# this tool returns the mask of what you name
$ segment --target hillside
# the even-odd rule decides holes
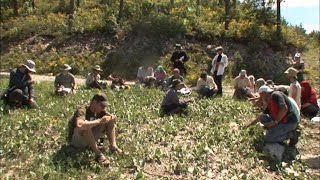
[[[308,34],[299,26],[291,26],[283,20],[281,24],[281,34],[276,31],[276,13],[271,4],[262,5],[260,0],[247,0],[243,2],[236,0],[230,2],[230,20],[228,30],[225,29],[225,9],[226,5],[224,0],[98,0],[22,0],[0,0],[0,71],[8,71],[28,59],[35,60],[38,75],[35,79],[36,100],[41,108],[35,110],[19,109],[6,113],[0,100],[0,179],[241,179],[320,179],[320,155],[320,124],[302,118],[301,123],[302,134],[296,149],[287,148],[287,155],[281,163],[262,152],[262,138],[264,129],[257,125],[247,128],[243,126],[261,112],[248,102],[234,100],[229,96],[231,80],[242,68],[257,78],[271,79],[278,84],[289,84],[283,72],[289,67],[293,54],[300,51],[306,64],[305,75],[318,90],[320,85],[319,32]],[[152,66],[163,65],[167,71],[171,73],[170,57],[176,43],[181,43],[191,60],[187,62],[188,73],[186,79],[188,85],[194,85],[201,71],[207,71],[217,46],[223,46],[230,62],[225,74],[225,96],[211,99],[199,99],[194,92],[190,97],[196,101],[189,105],[190,116],[186,117],[173,116],[162,117],[158,114],[164,92],[155,88],[141,88],[137,86],[121,91],[106,90],[109,102],[108,111],[118,116],[116,132],[118,145],[129,154],[112,154],[105,143],[104,152],[112,164],[110,168],[105,168],[94,161],[93,153],[88,150],[79,152],[66,144],[68,122],[78,105],[88,103],[97,90],[89,90],[83,87],[84,78],[90,70],[92,66],[98,64],[104,69],[102,79],[113,72],[129,80],[135,80],[138,66],[145,65]],[[53,96],[53,80],[63,63],[70,64],[79,84],[77,94],[64,97]],[[0,76],[0,90],[5,89],[9,80]],[[124,2],[122,17],[119,16],[120,2]]]
[[[23,4],[19,10],[19,16],[13,17],[10,7],[6,4],[2,6],[3,10],[0,32],[1,42],[1,68],[6,70],[15,66],[29,57],[37,62],[38,73],[57,73],[61,64],[67,63],[73,66],[73,74],[86,75],[93,64],[100,64],[104,66],[105,74],[115,72],[129,79],[135,79],[136,69],[142,64],[156,65],[161,63],[170,71],[169,59],[175,43],[181,43],[191,58],[187,66],[190,72],[186,78],[193,84],[200,71],[208,69],[207,65],[213,55],[213,48],[219,45],[224,46],[231,63],[228,69],[228,77],[233,77],[238,74],[240,69],[247,69],[250,74],[267,79],[272,79],[278,83],[287,83],[282,73],[288,66],[289,56],[297,51],[307,54],[305,61],[309,64],[313,64],[318,61],[319,57],[315,51],[318,44],[319,33],[316,32],[307,36],[301,27],[292,27],[283,22],[281,35],[277,34],[274,23],[275,12],[268,3],[261,11],[261,6],[249,1],[231,6],[231,19],[228,30],[224,30],[224,4],[218,1],[212,4],[207,0],[198,5],[190,1],[182,0],[176,0],[173,9],[168,2],[161,2],[150,0],[137,1],[133,0],[125,3],[123,16],[122,20],[117,19],[119,7],[118,1],[110,0],[98,2],[83,0],[71,15],[67,1],[61,0],[60,2],[42,1],[35,1],[36,8],[31,10],[29,4]],[[318,82],[315,75],[319,66],[310,66],[307,70],[309,79],[314,83]]]

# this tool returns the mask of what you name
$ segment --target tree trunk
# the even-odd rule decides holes
[[[31,3],[31,7],[33,11],[35,8],[35,0],[32,0]]]
[[[81,6],[80,5],[80,0],[77,0],[76,3],[77,7]]]
[[[118,23],[123,17],[124,3],[124,0],[120,0],[119,12],[118,19]]]
[[[196,15],[199,16],[200,14],[200,0],[196,0],[196,9],[197,7],[196,11]]]
[[[225,30],[228,30],[228,28],[230,20],[230,10],[229,3],[230,5],[230,0],[225,0]]]
[[[280,28],[281,23],[281,19],[280,8],[281,10],[280,6],[281,0],[277,0],[277,22],[276,23],[277,27],[276,25],[277,29],[277,34],[280,35],[281,31],[281,26]]]
[[[170,0],[170,9],[174,7],[174,0]]]
[[[70,4],[69,8],[70,8],[69,14],[74,14],[75,10],[75,0],[70,0]]]
[[[13,12],[14,16],[18,16],[18,1],[17,0],[13,0]]]
[[[3,6],[2,1],[0,1],[0,22],[3,22],[3,19],[2,10],[1,10]]]

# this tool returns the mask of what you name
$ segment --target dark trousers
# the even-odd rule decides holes
[[[201,96],[208,97],[212,97],[216,92],[216,90],[214,89],[210,89],[206,87],[201,89],[200,90],[199,92]]]
[[[217,92],[218,95],[222,95],[222,75],[217,75],[217,71],[214,71],[214,80],[217,86],[218,91]]]
[[[106,86],[108,86],[104,83],[100,83],[96,81],[95,81],[88,86],[91,88],[102,89],[106,89]]]
[[[301,108],[301,113],[308,118],[311,119],[316,116],[317,116],[317,114],[319,110],[320,109],[316,106],[312,104],[313,105],[310,105],[302,109]]]
[[[180,108],[182,109],[180,110],[183,110],[187,108],[187,104],[185,103],[179,105],[177,104],[173,104],[164,106],[163,104],[161,108],[162,108],[162,110],[163,114],[170,115],[175,109]]]
[[[16,89],[10,92],[8,92],[8,95],[7,104],[11,106],[12,107],[20,107],[24,105],[28,105],[29,104],[28,100],[28,96],[24,94],[24,92],[20,89]]]

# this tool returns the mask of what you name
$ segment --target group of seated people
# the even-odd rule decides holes
[[[254,81],[254,76],[247,76],[246,71],[242,69],[239,75],[234,80],[234,93],[233,97],[239,99],[248,99],[253,102],[255,106],[261,107],[263,110],[268,104],[262,100],[259,95],[258,91],[261,86],[266,85],[272,89],[272,90],[276,90],[280,91],[294,100],[302,114],[304,116],[310,119],[316,116],[319,112],[319,106],[317,102],[318,95],[315,89],[311,87],[310,83],[306,80],[301,80],[303,81],[298,82],[297,78],[298,71],[294,68],[290,67],[284,72],[287,76],[291,83],[290,86],[286,85],[275,85],[272,80],[265,81],[262,77]]]
[[[272,81],[266,81],[260,77],[256,82],[253,76],[247,76],[246,70],[241,71],[234,81],[234,86],[235,90],[234,97],[247,97],[257,105],[263,108],[264,112],[255,119],[252,123],[261,122],[268,130],[264,138],[266,143],[275,143],[290,139],[289,145],[294,147],[298,140],[300,133],[297,129],[300,118],[300,109],[303,115],[311,119],[319,113],[316,90],[312,87],[308,81],[303,80],[299,83],[297,80],[297,75],[298,71],[293,68],[289,68],[286,73],[291,83],[289,88],[282,86],[275,86]],[[102,136],[107,135],[110,143],[110,151],[122,153],[116,144],[115,129],[116,116],[106,112],[107,98],[105,94],[96,94],[92,99],[88,106],[83,106],[77,109],[69,125],[69,143],[73,146],[79,148],[89,146],[94,151],[97,161],[104,165],[109,165],[109,161],[104,156],[97,146]],[[138,69],[137,81],[144,84],[153,83],[156,85],[168,87],[163,99],[161,106],[162,113],[167,115],[178,114],[188,114],[186,110],[187,104],[194,100],[183,100],[179,98],[178,92],[187,87],[184,83],[184,79],[180,74],[179,69],[173,69],[173,75],[166,79],[167,74],[162,66],[158,66],[154,73],[152,68],[143,67]],[[2,97],[9,106],[15,106],[19,107],[26,105],[32,108],[37,108],[38,106],[34,99],[34,82],[29,73],[36,72],[35,63],[31,60],[27,60],[25,64],[21,64],[16,70],[11,71],[10,75],[9,86],[6,92]],[[76,84],[74,76],[70,73],[71,67],[65,63],[62,68],[62,72],[56,76],[54,83],[56,94],[63,95],[76,92]],[[201,97],[213,97],[216,93],[217,85],[212,77],[205,72],[202,72],[197,82],[196,89]],[[101,77],[99,73],[103,71],[97,64],[88,75],[86,79],[86,87],[103,89],[106,85],[101,82]],[[111,74],[108,79],[115,83],[124,84],[123,80]]]

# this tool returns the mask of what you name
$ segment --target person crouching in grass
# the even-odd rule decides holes
[[[178,96],[178,90],[182,90],[181,89],[186,86],[178,79],[174,79],[172,82],[172,84],[169,89],[166,93],[162,102],[162,106],[161,108],[162,112],[164,115],[179,114],[187,114],[187,112],[185,111],[187,107],[187,103],[191,101],[192,100],[180,100]]]
[[[98,146],[98,140],[102,138],[107,135],[110,145],[110,151],[115,152],[122,153],[122,150],[117,147],[116,141],[115,128],[115,124],[117,119],[116,115],[108,113],[105,109],[107,105],[107,96],[104,94],[97,94],[93,96],[93,97],[89,106],[80,106],[75,112],[72,119],[69,122],[68,142],[75,148],[80,149],[84,148],[89,146],[94,153],[95,153],[96,161],[104,166],[109,166],[110,162],[106,158],[101,151]]]

